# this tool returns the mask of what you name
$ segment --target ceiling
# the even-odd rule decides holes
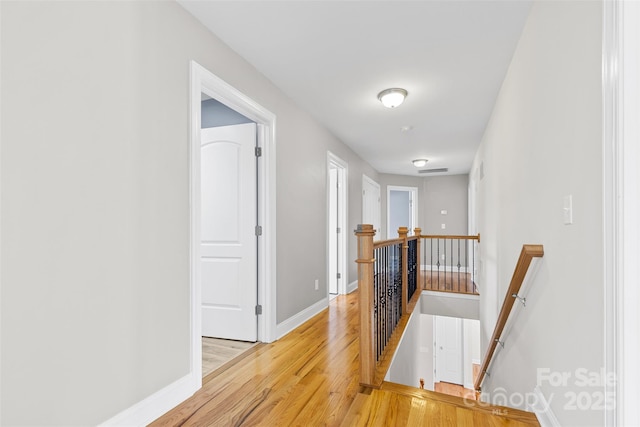
[[[423,169],[448,168],[448,174],[467,173],[483,134],[531,5],[530,0],[466,1],[459,0],[367,1],[339,0],[239,1],[179,1],[179,3],[229,46],[268,78],[292,99],[380,172],[407,175],[421,175],[411,163],[411,159],[424,158],[430,160]],[[380,91],[392,87],[405,88],[409,94],[404,103],[395,109],[386,109],[376,98]]]

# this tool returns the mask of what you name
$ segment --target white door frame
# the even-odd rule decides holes
[[[629,1],[605,1],[603,5],[603,136],[605,268],[604,280],[605,320],[605,369],[607,373],[614,373],[616,378],[615,384],[606,384],[606,402],[605,426],[640,425],[640,407],[636,404],[640,399],[640,367],[637,362],[640,357],[640,337],[637,332],[637,326],[640,321],[640,292],[637,286],[640,275],[640,267],[637,262],[640,252],[640,154],[637,142],[640,138],[640,127],[637,122],[640,107],[640,3]]]
[[[371,221],[373,226],[376,233],[374,237],[375,240],[381,240],[381,214],[380,189],[380,184],[365,174],[362,174],[362,187],[363,191],[362,196],[362,215],[363,223],[366,223],[364,218],[365,214],[365,199],[366,197],[364,188],[366,184],[370,185],[377,188],[379,197],[377,203],[377,217],[378,223],[376,224]]]
[[[390,195],[391,191],[405,191],[410,193],[412,206],[411,207],[411,224],[407,225],[409,229],[409,235],[413,235],[414,229],[416,227],[418,215],[418,187],[395,186],[389,185],[387,187],[387,219],[386,223],[387,235],[387,239],[397,238],[398,236],[397,230],[391,230],[391,220],[390,216],[391,210]]]
[[[333,232],[329,228],[330,218],[331,212],[329,212],[330,207],[329,198],[330,193],[329,188],[329,170],[333,167],[341,171],[338,175],[339,190],[338,193],[338,222],[341,228],[341,233],[338,234],[338,241],[339,251],[341,255],[341,261],[338,265],[338,271],[341,275],[342,280],[338,289],[339,294],[347,294],[347,263],[348,259],[347,248],[347,236],[348,202],[348,164],[340,158],[331,152],[327,150],[327,248],[327,295],[329,295],[330,284],[329,269],[329,258],[331,253],[329,233]]]
[[[190,163],[189,167],[190,199],[190,257],[191,275],[190,279],[191,311],[191,372],[198,384],[198,388],[202,386],[201,311],[200,237],[200,142],[201,120],[201,93],[204,93],[257,123],[258,143],[262,150],[262,160],[258,167],[259,186],[258,191],[258,221],[262,228],[262,235],[258,242],[258,302],[263,308],[262,315],[258,316],[258,340],[262,342],[271,342],[275,340],[276,324],[276,247],[275,243],[276,225],[275,172],[276,168],[275,144],[275,115],[192,60],[190,66]]]

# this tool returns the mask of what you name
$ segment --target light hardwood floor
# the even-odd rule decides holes
[[[256,343],[237,341],[206,337],[202,337],[202,366],[203,378],[209,374],[232,360],[255,345]]]
[[[423,290],[428,290],[444,292],[452,292],[457,293],[478,295],[477,287],[471,278],[471,274],[467,273],[447,272],[447,273],[428,270],[422,270]]]
[[[423,417],[426,421],[437,412],[447,413],[452,406],[455,413],[463,400],[449,396],[443,399],[454,399],[458,406],[447,400],[443,403],[434,399],[415,404],[425,409],[408,414],[402,409],[424,400],[424,395],[408,396],[392,390],[379,390],[380,398],[372,403],[367,400],[375,394],[360,387],[358,370],[359,334],[357,292],[346,296],[341,296],[332,301],[329,308],[276,342],[269,344],[259,344],[247,351],[231,365],[213,372],[203,380],[203,387],[193,396],[154,422],[154,426],[340,426],[359,413],[367,410],[367,417],[355,420],[353,425],[413,425],[399,422],[407,417]],[[493,415],[489,410],[479,413],[472,407],[467,409],[472,415],[462,411],[460,417],[471,417],[474,426],[520,426],[537,424],[518,424],[510,418],[502,415]],[[421,424],[414,425],[455,425],[451,424]],[[398,412],[390,414],[391,408],[396,408]],[[375,414],[375,421],[368,414]],[[387,418],[395,421],[386,423]]]

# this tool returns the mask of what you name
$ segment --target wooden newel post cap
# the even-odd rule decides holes
[[[375,235],[375,231],[372,224],[358,224],[356,230],[354,230],[356,235]]]
[[[409,231],[407,227],[399,227],[398,231],[399,237],[404,238],[402,237],[407,237]]]
[[[421,234],[421,228],[414,228],[414,235],[416,236],[420,236]]]

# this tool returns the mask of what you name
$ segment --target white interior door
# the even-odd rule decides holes
[[[330,248],[329,253],[329,290],[330,294],[338,294],[339,290],[339,282],[341,278],[339,272],[339,260],[340,256],[339,239],[339,220],[338,179],[338,168],[331,167],[329,170],[329,244]]]
[[[363,175],[363,224],[372,224],[376,233],[375,240],[381,240],[380,231],[381,206],[380,197],[380,185],[365,175]]]
[[[463,374],[462,328],[462,319],[442,316],[434,316],[434,323],[436,332],[435,337],[435,356],[436,360],[435,379],[436,382],[445,382],[462,385],[464,381]]]
[[[256,234],[257,210],[256,159],[255,155],[256,139],[256,123],[201,129],[201,267],[202,289],[202,336],[249,341],[257,341],[257,322],[255,310],[257,302],[257,239]]]

